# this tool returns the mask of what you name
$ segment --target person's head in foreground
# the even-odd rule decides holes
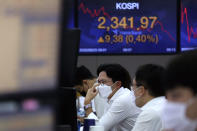
[[[187,52],[180,55],[175,58],[168,64],[165,76],[165,83],[166,95],[168,100],[174,102],[187,102],[193,98],[197,93],[197,51],[189,51],[191,52]]]
[[[187,106],[192,100],[197,93],[197,51],[190,51],[181,54],[174,58],[167,66],[166,72],[164,77],[164,81],[166,93],[166,96],[168,100],[164,108],[163,114],[163,118],[165,127],[165,129],[176,131],[195,131],[197,123],[190,120],[186,117],[185,112]]]
[[[164,68],[161,66],[153,64],[145,64],[147,65],[143,65],[138,68],[135,74],[135,78],[133,79],[132,88],[132,89],[134,92],[135,98],[136,96],[135,102],[138,107],[142,107],[143,106],[148,102],[153,99],[157,97],[164,96],[164,91],[162,87],[162,77],[164,72]]]

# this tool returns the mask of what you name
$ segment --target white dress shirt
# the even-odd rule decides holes
[[[98,93],[97,95],[94,99],[94,103],[97,116],[99,119],[103,116],[105,109],[105,107],[109,106],[108,105],[107,100],[101,97],[100,96]]]
[[[99,125],[104,126],[105,130],[106,131],[130,131],[133,127],[135,123],[137,117],[141,111],[138,107],[137,108],[133,102],[132,104],[132,96],[130,90],[129,90],[125,88],[121,87],[113,96],[109,101],[108,103],[109,103],[105,110],[104,114],[98,122],[97,125]],[[97,117],[92,113],[90,113],[88,117],[89,118],[97,119]]]
[[[141,114],[138,117],[134,127],[132,131],[161,131],[162,129],[162,118],[161,120],[162,109],[166,100],[165,97],[158,97],[153,99],[147,103],[141,108],[142,110]]]

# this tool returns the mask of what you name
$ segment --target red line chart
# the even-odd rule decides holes
[[[184,7],[181,6],[181,23],[183,26],[184,22],[186,22],[187,32],[188,42],[192,41],[191,40],[192,35],[194,37],[192,38],[197,38],[197,28],[195,29],[191,26],[189,21],[188,14],[188,9]]]
[[[85,14],[89,14],[92,18],[97,17],[101,15],[108,17],[106,18],[111,18],[111,16],[105,11],[105,7],[103,6],[101,6],[101,8],[97,10],[98,9],[94,9],[92,10],[86,7],[85,6],[83,2],[82,1],[79,5],[78,9],[80,12],[80,10]],[[165,29],[163,23],[157,20],[157,23],[156,21],[155,25],[159,25],[161,29],[161,31],[167,34],[172,41],[176,41],[176,40],[172,35],[172,34]],[[150,32],[153,30],[151,29],[147,29],[148,32]],[[140,30],[144,30],[142,29],[140,28]]]

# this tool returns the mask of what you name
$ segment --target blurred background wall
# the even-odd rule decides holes
[[[118,56],[79,56],[78,59],[78,66],[83,65],[84,65],[89,68],[91,72],[95,75],[96,75],[96,71],[97,67],[101,64],[108,63],[118,63],[124,66],[129,72],[132,77],[133,77],[136,70],[138,66],[145,64],[152,63],[161,65],[166,66],[166,64],[176,55],[130,55],[124,56],[126,55],[120,56],[116,55]]]

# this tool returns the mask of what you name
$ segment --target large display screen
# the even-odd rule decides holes
[[[149,54],[172,53],[176,52],[177,42],[177,0],[117,0],[101,0],[97,1],[89,0],[79,0],[78,5],[78,24],[81,31],[81,39],[79,53],[82,54]]]
[[[34,90],[47,88],[56,87],[57,81],[57,69],[59,33],[59,28],[60,5],[61,0],[4,0],[0,0],[0,34],[1,38],[0,41],[1,45],[0,52],[1,52],[0,59],[0,93],[9,92],[14,92],[24,90]]]
[[[197,14],[196,16],[197,8],[197,1],[195,0],[181,0],[181,50],[183,51],[197,49]]]

